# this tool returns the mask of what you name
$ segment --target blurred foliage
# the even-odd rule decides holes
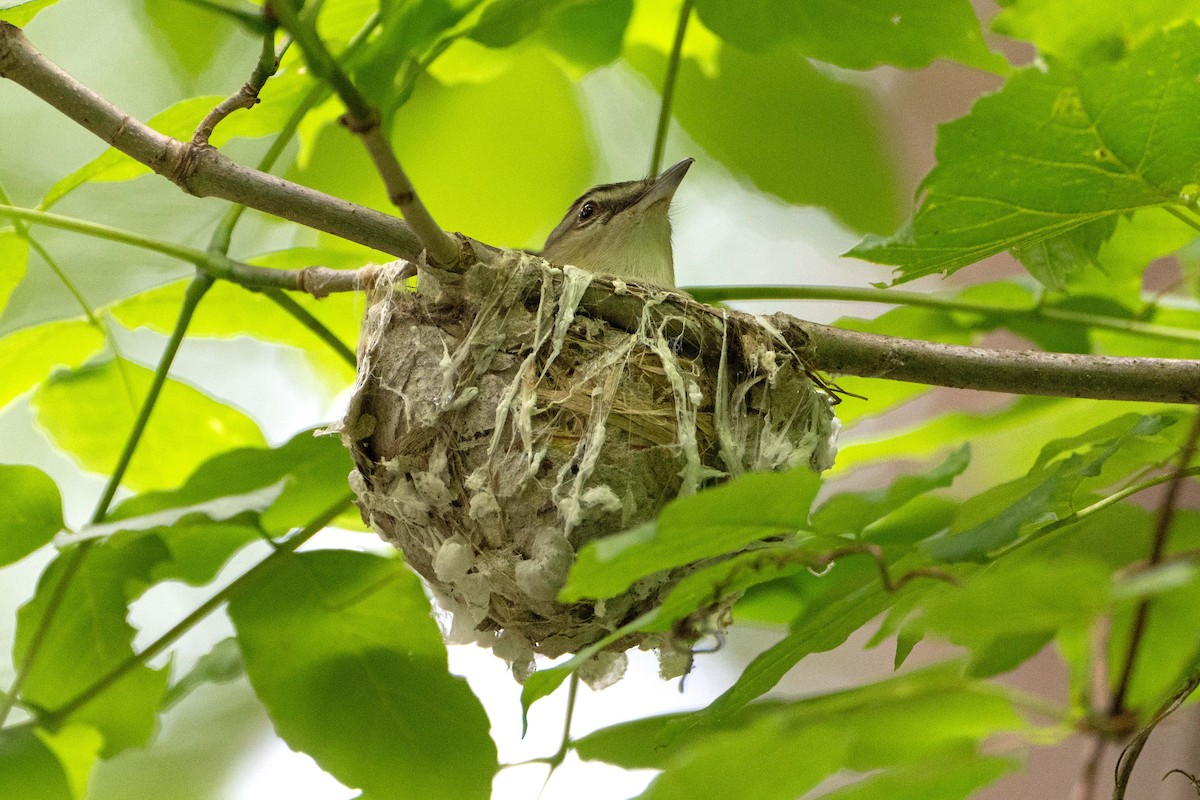
[[[75,512],[94,492],[80,476],[111,476],[154,379],[154,351],[176,327],[189,283],[132,253],[99,304],[79,289],[94,264],[57,231],[0,217],[0,406],[66,459],[5,449],[0,467],[0,566],[41,556],[46,569],[15,618],[14,688],[0,733],[0,797],[76,800],[133,779],[125,770],[162,768],[144,790],[187,776],[178,796],[205,796],[235,766],[238,748],[211,735],[203,746],[223,760],[202,781],[177,753],[155,757],[165,713],[233,728],[228,709],[200,707],[216,682],[251,688],[279,736],[365,798],[487,797],[499,762],[480,701],[452,674],[424,591],[400,560],[344,549],[291,553],[287,536],[335,517],[339,527],[363,527],[342,507],[350,459],[335,438],[314,436],[314,417],[280,435],[271,413],[305,391],[331,399],[351,386],[354,372],[329,338],[353,348],[363,307],[355,294],[295,300],[328,334],[324,338],[266,296],[219,281],[197,306],[182,349],[257,344],[289,366],[287,384],[265,375],[253,391],[275,403],[235,408],[220,370],[159,369],[164,385],[117,490],[121,501],[85,525]],[[612,634],[671,630],[737,600],[735,617],[778,625],[783,633],[706,709],[605,727],[573,743],[581,758],[659,771],[643,798],[698,797],[720,784],[728,797],[961,798],[1021,767],[1023,752],[1062,740],[1105,703],[1091,694],[1098,662],[1116,682],[1127,658],[1137,608],[1151,600],[1136,662],[1123,703],[1143,723],[1195,670],[1194,621],[1200,608],[1200,513],[1179,510],[1161,564],[1147,568],[1158,512],[1124,497],[1163,482],[1192,424],[1177,408],[1031,396],[979,408],[946,408],[937,389],[874,378],[838,378],[854,394],[838,407],[847,440],[831,473],[750,474],[670,504],[656,521],[583,547],[562,597],[600,602],[647,575],[707,559],[654,610]],[[1200,3],[1155,2],[1004,0],[987,37],[967,0],[696,0],[682,49],[672,119],[698,156],[773,202],[816,207],[845,229],[869,234],[851,254],[896,268],[896,283],[959,269],[1010,250],[1028,274],[958,286],[927,305],[907,299],[874,319],[840,319],[844,328],[961,345],[1006,335],[1055,352],[1196,357],[1200,344],[1196,240],[1200,214]],[[392,145],[439,222],[500,246],[537,247],[573,198],[610,167],[595,118],[597,77],[658,101],[680,12],[680,0],[326,0],[303,13],[381,113]],[[155,129],[186,140],[207,111],[246,80],[262,41],[261,4],[231,0],[74,3],[4,2],[0,15],[118,105],[141,103],[148,85],[176,94],[144,116]],[[157,179],[144,167],[88,138],[12,85],[0,81],[0,182],[28,192],[31,176],[46,175],[29,205],[121,225],[151,239],[202,247],[213,242],[214,200],[184,221],[134,211]],[[359,144],[338,122],[342,107],[290,47],[254,107],[220,123],[211,143],[249,165],[277,141],[279,175],[387,212],[387,197]],[[920,70],[939,60],[990,73],[1002,86],[938,132],[937,163],[921,184],[910,221],[903,222],[902,134],[888,123],[881,66]],[[926,638],[958,645],[961,658],[885,680],[799,700],[762,699],[804,657],[837,647],[878,619],[872,646],[894,641],[898,668]],[[172,581],[224,593],[234,632],[193,661],[151,659],[129,606]],[[229,255],[268,268],[357,268],[381,255],[250,211],[236,226]],[[1071,676],[1067,696],[1033,700],[992,681],[1054,645]],[[524,689],[525,710],[564,682],[589,653],[535,673]],[[213,582],[231,560],[268,540],[278,549],[233,588]],[[622,160],[644,163],[656,133],[622,121]],[[119,13],[137,34],[114,51],[89,33]],[[1020,67],[988,47],[1006,36],[1032,44],[1038,59]],[[1113,631],[1104,651],[1088,643],[1099,621]],[[58,296],[29,288],[59,282]]]

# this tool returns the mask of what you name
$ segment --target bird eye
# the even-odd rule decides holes
[[[583,204],[578,213],[578,220],[581,222],[586,221],[594,215],[596,211],[596,205],[590,201]]]

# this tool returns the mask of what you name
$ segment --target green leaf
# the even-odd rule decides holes
[[[29,247],[27,241],[14,230],[0,230],[0,315],[4,311],[12,292],[25,276],[29,253]]]
[[[164,699],[164,708],[169,708],[179,702],[201,685],[212,683],[225,683],[239,678],[245,675],[245,667],[237,639],[229,636],[215,644],[211,650],[200,657],[192,669],[172,684]]]
[[[199,306],[189,327],[189,336],[230,339],[240,336],[250,336],[263,341],[288,345],[301,349],[329,388],[335,391],[345,387],[354,374],[353,369],[331,347],[274,302],[262,294],[248,291],[232,283],[221,281],[209,290],[205,303]],[[111,309],[114,318],[127,328],[143,326],[161,333],[170,333],[190,278],[145,291],[120,302]],[[354,293],[339,293],[320,300],[305,295],[292,297],[350,347],[357,340],[361,319],[361,302]],[[316,265],[338,268],[362,266],[363,259],[355,255],[318,248],[298,248],[251,259],[254,264],[284,268],[299,268]]]
[[[714,787],[720,786],[721,796],[730,800],[791,800],[804,794],[838,769],[846,755],[848,736],[832,724],[818,725],[792,730],[775,718],[764,716],[738,731],[711,735],[672,761],[665,772],[655,779],[643,794],[639,795],[640,800],[683,800],[711,795]]]
[[[633,14],[633,0],[585,0],[567,4],[546,19],[541,30],[541,40],[579,68],[590,69],[610,63],[621,55],[626,30]]]
[[[1140,208],[1181,202],[1180,195],[1200,178],[1200,162],[1191,154],[1200,142],[1200,86],[1192,78],[1200,69],[1200,28],[1188,24],[1148,40],[1121,61],[1080,71],[1053,61],[1046,70],[1031,67],[1015,74],[1001,92],[979,99],[968,116],[940,128],[937,150],[938,165],[923,182],[924,199],[912,222],[890,237],[868,236],[849,254],[876,262],[898,265],[896,283],[938,272],[949,273],[1001,250],[1030,247],[1079,227]]]
[[[715,760],[734,753],[734,748],[758,739],[760,732],[772,731],[780,741],[808,730],[836,730],[845,754],[836,767],[863,772],[925,764],[932,758],[967,759],[984,739],[1001,731],[1023,730],[1026,726],[1014,712],[1009,691],[964,677],[959,663],[947,663],[909,673],[888,680],[795,701],[766,701],[741,709],[728,716],[714,720],[701,711],[640,719],[596,731],[575,742],[581,759],[597,759],[625,767],[666,769],[665,775],[692,768],[695,755],[703,751]],[[785,763],[742,755],[747,764],[767,773],[788,768]],[[723,762],[726,769],[737,769],[734,763]],[[919,728],[921,736],[911,735]]]
[[[1065,233],[1025,245],[1014,247],[1012,253],[1041,284],[1054,291],[1066,291],[1069,277],[1088,266],[1097,266],[1100,247],[1113,233],[1118,221],[1117,216],[1108,216],[1079,226]]]
[[[720,486],[672,502],[662,512],[657,522],[588,543],[579,553],[560,596],[566,603],[585,598],[605,598],[620,593],[638,579],[657,572],[737,550],[742,547],[770,536],[806,528],[810,506],[820,485],[820,478],[810,470],[801,468],[782,473],[749,473]]]
[[[135,631],[126,619],[128,604],[149,585],[153,568],[170,557],[168,551],[156,537],[144,536],[123,542],[101,541],[84,552],[75,547],[64,551],[43,573],[33,598],[18,611],[14,661],[21,664],[62,580],[69,579],[23,687],[22,700],[50,710],[61,706],[133,655],[132,643]],[[103,755],[107,758],[127,748],[144,745],[150,739],[167,685],[167,670],[154,670],[141,664],[69,718],[74,722],[90,725],[104,735]]]
[[[30,800],[79,800],[73,791],[65,769],[53,752],[34,729],[26,727],[0,729],[0,796]]]
[[[899,477],[888,487],[868,492],[839,494],[830,498],[813,513],[811,522],[813,530],[826,535],[861,534],[873,523],[880,520],[917,497],[935,489],[949,486],[968,466],[970,459],[970,445],[964,444],[941,464],[927,473]]]
[[[810,0],[800,3],[753,0],[733,3],[728,0],[697,0],[696,10],[704,24],[725,40],[750,51],[795,46],[803,55],[851,69],[864,70],[886,64],[906,68],[920,68],[940,58],[952,59],[968,65],[1002,73],[1008,66],[1004,59],[987,48],[971,3],[966,0]]]
[[[499,245],[539,246],[569,205],[592,180],[593,162],[578,96],[566,74],[543,53],[533,49],[488,81],[447,86],[427,77],[419,80],[391,137],[397,155],[430,210],[445,229],[465,231],[483,241]],[[338,125],[322,126],[305,165],[287,176],[304,184],[371,207],[392,211],[376,171],[359,142]]]
[[[311,78],[298,71],[280,73],[270,79],[259,94],[261,102],[252,109],[238,111],[226,118],[216,129],[209,142],[218,147],[237,137],[262,137],[279,130],[312,85]],[[110,147],[94,159],[55,183],[44,196],[40,208],[47,210],[84,184],[128,181],[152,173],[151,169],[118,150]],[[212,109],[227,98],[213,95],[189,98],[178,102],[152,117],[146,124],[157,132],[189,142],[196,127]]]
[[[0,465],[0,566],[10,564],[23,558],[48,543],[64,527],[61,497],[57,486],[51,478],[39,469],[29,466]]]
[[[1131,3],[1120,0],[1097,0],[1088,4],[1088,13],[1079,14],[1079,5],[1073,0],[1001,0],[1002,11],[992,20],[992,29],[1000,34],[1031,41],[1044,53],[1049,53],[1074,63],[1117,59],[1149,37],[1178,22],[1200,21],[1200,4],[1192,0],[1141,0]]]
[[[243,448],[219,453],[200,466],[180,488],[173,490],[148,492],[131,497],[113,509],[105,519],[114,526],[127,519],[152,515],[167,510],[192,507],[225,497],[248,494],[284,481],[283,489],[258,521],[266,533],[277,535],[306,524],[347,492],[347,476],[353,467],[348,452],[334,436],[315,436],[312,431],[302,431],[278,448]]]
[[[1140,438],[1154,437],[1175,421],[1172,417],[1129,414],[1098,426],[1081,435],[1047,443],[1029,475],[1021,479],[994,487],[962,505],[958,519],[947,537],[929,541],[924,549],[934,558],[944,561],[985,561],[991,552],[1014,541],[1032,525],[1046,524],[1071,512],[1070,500],[1087,479],[1103,477],[1100,484],[1111,484],[1116,477],[1105,471],[1106,462],[1129,444]],[[1144,457],[1121,464],[1122,471],[1131,471],[1145,465]]]
[[[936,633],[953,643],[968,648],[977,656],[971,667],[971,674],[983,676],[1014,667],[1022,660],[1040,650],[1050,635],[1064,628],[1086,629],[1110,602],[1110,572],[1107,565],[1086,557],[1022,560],[1012,564],[1001,562],[966,579],[957,587],[935,587],[924,597],[918,617],[911,617],[905,628],[908,636]],[[1036,650],[1018,646],[1017,638],[1029,638]]]
[[[394,797],[399,786],[407,798],[488,798],[497,764],[495,747],[489,737],[487,716],[462,679],[449,675],[444,646],[418,579],[398,560],[347,551],[313,551],[280,559],[271,573],[233,598],[229,608],[252,685],[273,719],[277,731],[290,746],[307,753],[342,783],[362,790],[364,799]],[[446,753],[454,753],[453,769],[447,768]],[[330,734],[353,730],[354,736]]]
[[[97,328],[82,320],[64,320],[40,324],[18,330],[0,338],[0,362],[5,366],[0,372],[0,408],[38,384],[57,367],[77,368],[105,347],[103,335]]]
[[[24,27],[42,10],[56,4],[59,0],[25,0],[25,2],[10,3],[0,10],[0,19],[18,27]]]
[[[38,420],[56,444],[73,456],[85,468],[98,473],[111,472],[153,377],[149,370],[119,358],[58,374],[40,388],[33,398]],[[214,454],[238,446],[263,445],[263,437],[256,424],[246,416],[184,384],[167,379],[124,483],[134,489],[155,488],[180,484],[198,464]],[[135,396],[128,395],[126,380]]]
[[[43,730],[37,730],[36,734],[54,754],[65,772],[75,800],[85,800],[88,796],[91,773],[100,755],[103,741],[99,731],[84,725],[66,724],[53,733]]]
[[[705,725],[718,724],[773,688],[792,667],[807,655],[831,650],[845,642],[849,636],[921,585],[920,582],[910,584],[896,593],[888,593],[880,580],[877,564],[865,558],[842,560],[828,575],[813,579],[821,582],[821,587],[792,625],[788,635],[755,658],[741,674],[735,684],[706,708],[696,713],[688,725]],[[918,565],[911,559],[902,559],[889,566],[895,575]]]
[[[480,4],[480,0],[409,0],[380,4],[381,22],[378,32],[354,63],[354,77],[359,87],[378,108],[393,111],[397,100],[404,98],[394,94],[396,79],[407,71],[410,62],[419,57],[453,28],[472,9]]]
[[[849,786],[822,795],[823,800],[875,800],[882,797],[891,800],[965,800],[976,791],[1020,767],[1020,762],[1012,758],[996,757],[980,757],[973,754],[957,758],[942,756],[901,769],[879,775],[870,776]]]
[[[866,89],[838,81],[817,70],[806,58],[795,52],[752,54],[729,46],[720,49],[717,66],[709,71],[699,60],[687,58],[680,64],[673,107],[676,120],[705,151],[736,174],[746,175],[758,188],[794,205],[823,205],[855,230],[892,229],[900,217],[900,199],[895,166],[880,128],[881,112],[877,99]],[[661,87],[667,58],[650,47],[638,46],[626,52],[626,59],[656,87]],[[753,146],[747,146],[747,130],[754,131]]]
[[[155,35],[151,41],[165,51],[166,61],[192,76],[198,75],[211,66],[222,45],[239,33],[230,17],[194,3],[179,3],[174,0],[142,0],[144,17],[152,24]]]

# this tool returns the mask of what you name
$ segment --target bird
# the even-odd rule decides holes
[[[574,201],[561,221],[548,236],[542,255],[557,266],[571,265],[597,274],[673,288],[675,284],[669,208],[676,191],[694,160],[687,157],[657,176],[639,180],[595,186]]]

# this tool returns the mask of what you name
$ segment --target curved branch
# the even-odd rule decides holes
[[[405,221],[238,164],[211,147],[183,142],[152,130],[82,84],[41,54],[16,26],[0,21],[0,76],[16,82],[101,139],[198,197],[220,197],[402,258],[415,259],[423,249],[420,241]]]
[[[1015,394],[1200,404],[1200,361],[995,350],[902,339],[838,329],[778,314],[770,318],[782,340],[814,369],[834,373]],[[151,130],[75,80],[39,53],[16,27],[0,21],[0,76],[14,80],[96,135],[196,195],[222,197],[409,260],[416,260],[423,249],[420,240],[403,221],[232,162],[213,148],[189,145]],[[315,294],[362,289],[375,273],[303,270],[289,273],[238,264],[225,259],[204,266],[212,275],[250,287],[308,291]],[[634,330],[641,322],[649,290],[597,276],[585,294],[581,308],[616,325]],[[710,315],[749,316],[715,310],[674,292],[656,300],[655,314],[686,320]],[[499,250],[467,239],[478,260],[491,263]],[[677,323],[675,334],[701,348],[705,341],[691,341],[693,330]],[[31,217],[30,213],[6,208],[8,215]],[[84,226],[75,221],[70,227],[81,231]],[[177,257],[194,260],[191,252]],[[51,223],[46,215],[37,221]]]

